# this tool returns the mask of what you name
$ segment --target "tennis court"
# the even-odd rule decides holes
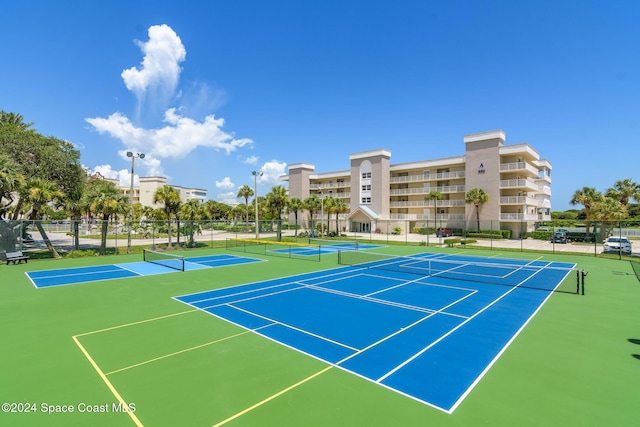
[[[348,250],[340,253],[341,262],[347,267],[299,275],[176,297],[177,300],[392,390],[448,413],[453,412],[554,291],[564,291],[563,282],[569,282],[567,289],[580,288],[580,271],[571,263],[459,256],[425,253],[402,257]],[[577,275],[577,286],[571,283],[571,275]]]
[[[151,251],[144,251],[144,261],[116,264],[71,268],[45,270],[26,272],[27,277],[36,288],[44,288],[98,281],[106,281],[110,280],[170,273],[181,271],[191,271],[200,269],[243,264],[264,261],[259,259],[225,254],[193,257],[185,257]]]

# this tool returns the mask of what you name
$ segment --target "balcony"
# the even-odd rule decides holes
[[[513,179],[509,180],[500,180],[500,189],[523,189],[535,191],[539,191],[539,186],[531,180],[525,179]]]
[[[538,176],[539,171],[536,167],[526,162],[513,162],[511,163],[504,163],[500,164],[500,172],[522,172],[526,171],[533,175]]]
[[[342,188],[346,188],[350,187],[351,183],[349,181],[346,181],[342,182],[338,182],[340,183],[335,182],[329,183],[330,182],[322,183],[310,183],[310,189],[319,190],[325,189]]]
[[[500,213],[500,221],[505,222],[515,222],[536,221],[540,220],[538,214],[534,214],[512,213]]]
[[[443,194],[454,193],[465,193],[465,185],[459,185],[457,186],[451,186],[429,187],[424,187],[401,189],[390,189],[390,195],[399,196],[397,195],[427,194],[432,191],[438,191]]]
[[[420,174],[405,176],[401,176],[391,177],[389,181],[392,183],[424,182],[429,181],[449,179],[461,179],[465,177],[465,171],[458,171],[456,172],[451,172],[432,174]]]
[[[422,200],[424,201],[392,201],[389,206],[393,208],[430,207],[435,207],[434,201]],[[461,199],[457,199],[453,200],[437,200],[437,208],[444,207],[465,207],[465,202]]]
[[[430,214],[391,214],[389,219],[396,220],[401,220],[424,221],[436,221],[436,215]],[[448,221],[460,221],[465,219],[464,214],[437,214],[437,220]]]
[[[510,196],[506,197],[500,197],[500,205],[527,205],[538,206],[539,202],[537,199],[529,197],[523,196]]]

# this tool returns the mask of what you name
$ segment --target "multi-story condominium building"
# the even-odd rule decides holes
[[[289,174],[282,178],[289,183],[289,197],[304,199],[314,194],[322,198],[329,196],[342,199],[349,208],[349,212],[342,215],[341,222],[346,230],[354,232],[371,232],[377,229],[388,230],[398,225],[405,231],[411,231],[415,227],[443,227],[473,230],[477,228],[475,205],[465,203],[465,193],[474,188],[483,189],[488,195],[488,202],[480,207],[481,229],[510,229],[513,237],[518,237],[524,232],[533,230],[536,221],[550,220],[551,202],[551,163],[541,158],[538,152],[528,143],[505,145],[505,133],[500,130],[464,135],[465,155],[397,164],[391,164],[391,152],[385,148],[350,154],[350,169],[336,172],[316,173],[314,164],[297,163],[288,165]],[[443,196],[441,200],[429,200],[426,195],[435,190]]]
[[[143,206],[154,207],[159,207],[159,205],[153,203],[153,197],[157,190],[167,184],[167,177],[162,177],[154,176],[152,177],[139,177],[139,186],[134,186],[133,191],[133,204],[140,202]],[[182,202],[184,203],[192,199],[196,199],[202,202],[207,200],[207,189],[191,188],[171,185],[178,193]],[[130,185],[121,186],[119,180],[115,179],[104,178],[100,174],[100,178],[113,182],[122,193],[128,197],[130,196]]]

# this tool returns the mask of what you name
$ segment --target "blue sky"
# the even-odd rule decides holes
[[[119,1],[28,1],[3,3],[0,34],[4,41],[0,77],[0,109],[21,114],[41,133],[68,140],[80,149],[83,166],[129,183],[127,150],[146,153],[147,159],[136,162],[136,175],[164,175],[171,184],[207,188],[210,199],[233,201],[240,185],[253,185],[252,170],[264,171],[258,190],[261,195],[277,184],[288,163],[315,163],[317,173],[349,169],[349,153],[380,148],[391,150],[393,163],[464,155],[463,135],[502,128],[509,144],[528,142],[552,163],[552,210],[567,210],[572,193],[585,185],[605,190],[623,177],[640,181],[638,137],[640,130],[640,3],[633,1],[333,1]]]

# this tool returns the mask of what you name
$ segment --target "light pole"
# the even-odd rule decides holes
[[[324,196],[322,191],[317,192],[320,194],[321,202],[321,219],[320,217],[321,225],[321,233],[320,238],[323,238],[324,234]]]
[[[127,152],[126,155],[131,158],[131,174],[130,183],[129,206],[129,214],[128,235],[127,254],[131,254],[131,237],[133,218],[133,202],[134,180],[134,168],[135,158],[144,159],[145,155],[144,153],[139,153]]]
[[[255,197],[254,201],[255,207],[255,222],[256,240],[259,240],[259,228],[258,205],[258,200],[257,183],[257,179],[258,177],[263,175],[263,172],[256,171],[252,171],[252,175],[254,176],[254,191]]]

